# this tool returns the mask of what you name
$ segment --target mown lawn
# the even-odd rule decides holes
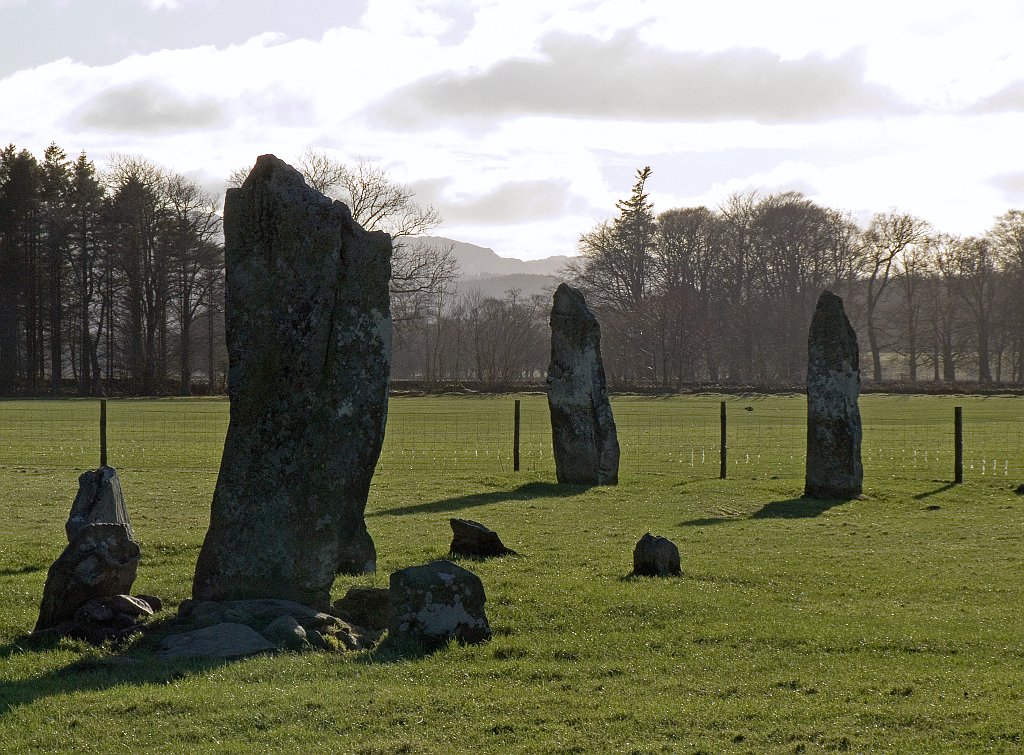
[[[398,398],[392,404],[388,441],[366,516],[380,555],[378,575],[337,580],[336,598],[352,584],[386,585],[391,570],[446,555],[451,515],[477,519],[496,529],[520,557],[465,564],[483,578],[494,639],[484,646],[448,648],[429,656],[287,654],[220,664],[157,661],[147,640],[113,654],[69,642],[44,650],[23,641],[36,618],[46,569],[64,546],[63,527],[80,471],[95,464],[95,402],[0,402],[0,496],[6,521],[0,546],[0,751],[349,752],[1011,752],[1024,749],[1024,501],[1012,491],[1024,478],[1024,398],[864,396],[866,500],[832,504],[801,500],[803,418],[801,397],[730,397],[729,480],[718,480],[718,396],[615,400],[624,453],[620,486],[588,490],[554,485],[542,396],[523,396],[523,472],[510,471],[511,398]],[[224,401],[111,401],[111,463],[118,465],[143,557],[134,591],[163,596],[172,611],[188,594],[194,562],[205,530],[226,417]],[[684,575],[677,579],[629,579],[632,545],[647,530],[673,538],[681,549]],[[968,482],[952,486],[952,406],[965,406]]]

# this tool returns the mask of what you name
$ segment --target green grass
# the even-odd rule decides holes
[[[523,472],[510,472],[511,398],[400,398],[393,401],[386,447],[366,518],[380,554],[379,574],[336,582],[338,597],[353,583],[385,586],[390,571],[446,554],[450,515],[477,519],[494,528],[521,557],[466,564],[485,582],[494,640],[477,647],[452,646],[430,656],[288,654],[223,664],[163,663],[142,642],[119,656],[68,642],[44,651],[27,647],[22,636],[34,623],[47,567],[63,547],[63,527],[80,471],[95,464],[95,402],[0,402],[0,494],[6,522],[0,542],[0,751],[326,752],[1014,752],[1024,747],[1024,502],[1011,491],[1022,479],[1024,398],[862,396],[867,500],[830,505],[796,499],[802,489],[803,402],[800,397],[730,397],[730,480],[718,480],[718,396],[615,400],[624,456],[620,486],[586,490],[554,485],[542,396],[524,396]],[[111,401],[111,462],[118,466],[143,554],[135,591],[163,595],[172,610],[186,596],[205,527],[227,415],[224,401]],[[647,530],[673,538],[682,552],[682,578],[628,579],[633,544]],[[952,487],[952,406],[964,405],[968,482]]]

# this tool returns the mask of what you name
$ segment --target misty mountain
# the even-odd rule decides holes
[[[428,236],[415,237],[414,241],[426,243],[432,246],[443,247],[454,244],[454,254],[459,263],[461,275],[464,279],[487,278],[502,276],[556,276],[570,259],[567,255],[559,255],[537,260],[522,260],[514,258],[501,257],[491,249],[442,237]]]

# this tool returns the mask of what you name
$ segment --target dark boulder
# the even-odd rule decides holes
[[[451,518],[450,523],[453,533],[453,537],[450,548],[451,555],[459,557],[474,558],[481,558],[498,557],[508,555],[515,555],[515,552],[504,545],[497,533],[480,523],[470,520]]]
[[[94,523],[83,526],[49,569],[44,589],[36,631],[53,628],[74,618],[76,611],[92,599],[129,593],[136,576],[140,555],[139,545],[130,538],[126,525],[116,523]]]
[[[680,554],[677,546],[667,538],[646,533],[635,546],[633,554],[633,575],[638,576],[677,576],[681,574]]]
[[[482,582],[475,574],[449,561],[440,560],[419,566],[409,567],[392,573],[390,577],[390,609],[388,626],[389,640],[399,643],[411,642],[429,650],[435,650],[453,640],[465,643],[479,643],[490,638],[491,632],[484,608],[486,599]]]

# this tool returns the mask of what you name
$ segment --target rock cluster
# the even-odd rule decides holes
[[[141,554],[139,544],[133,539],[131,525],[117,473],[113,468],[104,466],[99,469],[85,472],[79,477],[79,489],[64,527],[69,543],[48,570],[34,636],[70,636],[98,644],[108,640],[122,639],[138,629],[140,622],[160,609],[160,600],[152,597],[131,597],[130,592],[136,576]]]
[[[600,350],[600,328],[596,318],[587,305],[581,292],[563,283],[556,289],[550,318],[551,332],[551,357],[547,378],[547,390],[552,429],[556,476],[559,483],[582,485],[616,485],[618,480],[619,450],[615,425],[609,401]]]
[[[119,642],[141,631],[145,621],[161,609],[161,601],[153,596],[117,594],[90,599],[76,609],[71,617],[51,627],[43,629],[37,628],[33,634],[35,638],[60,637],[70,637],[98,645],[108,641]]]
[[[863,472],[861,457],[862,429],[858,403],[860,381],[859,364],[859,349],[856,335],[845,314],[842,299],[826,290],[819,298],[809,331],[808,343],[807,392],[807,443],[805,497],[824,499],[852,499],[862,494]]]
[[[353,625],[340,618],[293,601],[278,599],[251,599],[219,602],[186,600],[179,606],[179,621],[187,630],[169,635],[161,641],[160,654],[163,659],[211,658],[226,659],[282,650],[318,649],[323,650],[358,650],[368,648],[379,639],[380,632]]]
[[[677,546],[667,538],[646,533],[635,546],[633,554],[633,575],[638,576],[677,576],[681,574],[680,554]]]
[[[308,187],[299,172],[272,155],[261,156],[241,187],[227,191],[224,215],[226,270],[226,335],[229,354],[230,420],[207,533],[195,571],[192,597],[201,602],[280,597],[326,610],[335,575],[375,570],[376,552],[363,518],[368,492],[385,433],[392,332],[389,299],[391,241],[387,233],[366,233],[353,219],[348,207]]]
[[[447,560],[438,560],[419,566],[409,567],[392,573],[390,577],[390,607],[388,625],[389,640],[400,644],[411,642],[429,650],[437,649],[452,640],[464,643],[479,643],[490,638],[491,632],[484,608],[486,598],[481,580],[473,573]]]

